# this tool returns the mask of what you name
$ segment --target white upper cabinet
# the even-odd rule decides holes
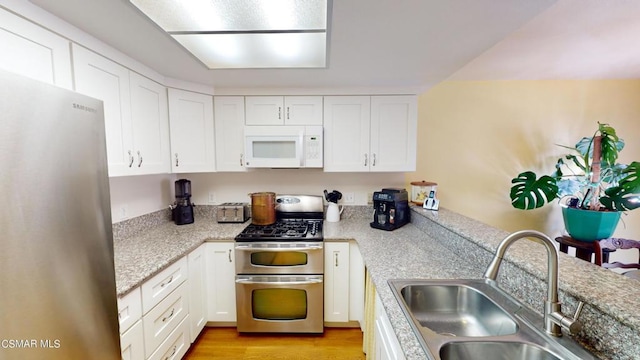
[[[328,96],[324,98],[325,161],[324,170],[328,172],[398,172],[415,171],[417,135],[417,96]]]
[[[287,96],[283,98],[285,107],[284,113],[285,125],[323,125],[323,96]]]
[[[44,82],[56,85],[60,87],[72,90],[72,78],[71,61],[69,49],[69,41],[35,24],[4,10],[0,8],[0,68],[15,73]]]
[[[370,127],[370,96],[324,96],[324,171],[331,172],[348,172],[369,171],[370,157],[369,153]]]
[[[244,128],[245,112],[244,97],[240,96],[214,96],[214,103],[215,135],[216,170],[230,172],[245,171],[244,160]]]
[[[415,171],[416,167],[417,135],[417,96],[371,96],[371,141],[370,145],[371,159],[370,171],[393,172],[400,172]]]
[[[131,107],[132,114],[133,147],[135,154],[134,174],[153,174],[170,172],[168,103],[167,96],[167,89],[163,86],[134,72],[130,72]]]
[[[214,122],[213,111],[213,96],[170,88],[169,93],[169,109],[171,152],[171,168],[173,173],[198,172],[215,172]]]
[[[134,154],[132,132],[129,78],[129,70],[107,59],[84,48],[73,44],[73,55],[75,82],[75,91],[102,100],[104,104],[104,108],[109,176],[120,176],[130,174],[135,162]]]
[[[322,125],[322,105],[323,101],[321,96],[248,96],[245,98],[246,110],[246,125]]]
[[[120,176],[165,173],[169,172],[167,95],[165,87],[137,74],[118,64],[86,49],[74,44],[73,53],[75,84],[76,91],[104,101],[104,106],[109,176]]]

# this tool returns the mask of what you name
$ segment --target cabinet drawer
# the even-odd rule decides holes
[[[149,358],[149,360],[174,360],[181,359],[186,353],[190,345],[189,336],[189,317],[187,316],[167,338]]]
[[[158,347],[188,314],[188,297],[187,292],[188,288],[186,284],[182,284],[176,290],[171,293],[143,317],[143,321],[145,344],[145,353],[148,358]]]
[[[131,328],[122,334],[120,338],[122,360],[135,360],[144,359],[144,344],[143,329],[142,320],[138,320]]]
[[[166,296],[178,287],[188,276],[186,257],[183,257],[175,263],[156,275],[154,277],[142,284],[142,305],[143,313],[146,314]]]
[[[120,334],[122,334],[128,330],[134,323],[142,317],[142,312],[141,291],[139,286],[126,295],[117,299],[118,311],[118,317],[120,329]]]

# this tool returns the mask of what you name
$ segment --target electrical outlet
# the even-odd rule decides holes
[[[367,193],[367,203],[368,205],[372,205],[373,203],[373,194],[374,193],[371,192]]]
[[[120,220],[124,220],[128,218],[129,215],[127,214],[129,213],[128,204],[124,204],[120,206]]]
[[[343,195],[344,203],[347,204],[353,204],[355,201],[355,196],[353,192],[345,192]]]
[[[211,191],[208,195],[208,203],[211,204],[215,204],[216,202],[216,197],[215,192]]]

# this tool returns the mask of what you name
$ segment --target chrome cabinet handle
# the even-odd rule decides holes
[[[287,119],[290,119],[290,109],[291,108],[287,107],[287,111],[286,116]]]
[[[168,360],[172,358],[176,353],[177,349],[177,345],[176,344],[173,348],[173,350],[171,354],[166,357],[165,356],[165,360]]]
[[[376,155],[377,154],[373,153],[372,166],[376,166]]]
[[[130,164],[127,166],[131,168],[134,161],[134,158],[131,152],[131,150],[128,150],[129,159],[129,163]]]
[[[230,248],[228,251],[228,259],[231,264],[232,261],[232,251]],[[237,212],[237,209],[236,210]]]
[[[240,155],[240,166],[244,166],[243,161],[244,161],[242,152]]]
[[[281,118],[282,107],[278,107],[278,119],[282,119]]]
[[[160,283],[162,284],[159,286],[164,287],[170,284],[173,280],[173,274],[167,281],[167,282]]]
[[[143,161],[143,157],[141,155],[140,151],[137,151],[138,159],[139,157],[138,167],[141,167]]]
[[[167,316],[162,319],[162,322],[165,322],[173,316],[175,312],[175,308],[172,308],[171,313]]]
[[[179,165],[178,153],[175,153],[175,166],[178,167]]]
[[[368,164],[368,154],[364,154],[364,166],[366,167]]]
[[[335,267],[338,267],[339,265],[339,260],[338,262],[339,257],[339,253],[338,252],[334,252],[335,262]]]

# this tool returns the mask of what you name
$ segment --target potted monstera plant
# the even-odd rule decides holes
[[[571,152],[559,159],[552,174],[539,176],[531,171],[522,172],[511,181],[512,185],[510,195],[512,206],[518,209],[529,210],[538,208],[556,199],[560,199],[566,231],[574,238],[583,241],[593,241],[610,237],[617,226],[621,212],[637,209],[640,205],[640,162],[634,161],[627,165],[617,163],[618,156],[625,144],[617,135],[615,129],[607,124],[598,123],[598,127],[592,136],[580,139],[574,147],[562,146]]]

